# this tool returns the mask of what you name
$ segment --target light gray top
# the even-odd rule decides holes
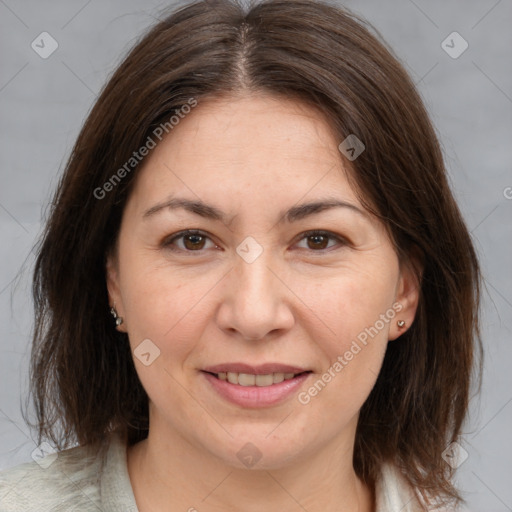
[[[0,512],[138,512],[127,468],[126,445],[119,436],[113,435],[105,451],[99,450],[93,453],[85,447],[75,447],[56,453],[50,453],[33,462],[22,464],[0,473]],[[421,509],[413,491],[393,466],[385,465],[381,471],[381,477],[376,483],[376,494],[377,512],[417,512]]]

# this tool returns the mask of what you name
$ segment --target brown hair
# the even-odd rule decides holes
[[[323,113],[340,140],[353,133],[365,144],[365,151],[350,164],[362,202],[387,225],[401,261],[411,261],[414,253],[422,258],[420,298],[415,321],[400,339],[389,344],[377,383],[361,409],[354,450],[354,467],[359,477],[368,482],[375,481],[382,463],[388,461],[400,467],[409,483],[434,497],[461,500],[451,481],[451,469],[440,456],[448,443],[458,440],[467,411],[474,369],[480,383],[482,362],[476,366],[476,350],[482,356],[478,317],[480,270],[471,239],[450,190],[437,137],[420,98],[401,64],[370,24],[349,12],[326,2],[303,0],[269,0],[244,8],[234,0],[201,0],[181,7],[156,24],[130,52],[103,89],[81,131],[55,195],[37,257],[33,287],[36,313],[31,364],[31,388],[36,406],[39,441],[45,436],[61,449],[73,442],[88,444],[102,443],[110,430],[123,432],[131,445],[148,434],[148,398],[138,378],[125,333],[116,332],[109,310],[104,259],[117,240],[123,209],[137,173],[137,165],[98,198],[97,192],[161,124],[187,103],[221,95],[261,91],[305,101]]]

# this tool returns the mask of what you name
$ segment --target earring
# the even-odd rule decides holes
[[[114,317],[116,326],[118,326],[122,324],[123,322],[123,318],[119,316],[118,316],[117,312],[115,308],[115,302],[114,305],[111,309],[110,312],[112,315]]]
[[[400,319],[397,323],[397,324],[399,328],[403,328],[405,325],[405,321],[401,320]]]

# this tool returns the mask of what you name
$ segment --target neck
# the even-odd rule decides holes
[[[205,455],[204,448],[192,445],[182,438],[164,438],[150,429],[149,438],[128,449],[128,470],[139,512],[171,512],[178,511],[201,512],[259,512],[264,509],[291,512],[301,509],[310,512],[374,512],[375,499],[373,486],[364,485],[356,475],[352,466],[352,450],[345,446],[333,451],[331,444],[279,468],[259,469],[241,469],[229,465],[213,455]]]

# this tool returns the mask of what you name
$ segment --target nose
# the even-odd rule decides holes
[[[217,321],[220,328],[232,335],[237,333],[240,338],[254,341],[282,334],[291,328],[295,321],[292,309],[293,292],[287,286],[283,270],[279,271],[279,266],[264,252],[254,261],[250,263],[237,255],[235,259],[234,267],[227,277],[222,297],[222,302],[217,312]]]

